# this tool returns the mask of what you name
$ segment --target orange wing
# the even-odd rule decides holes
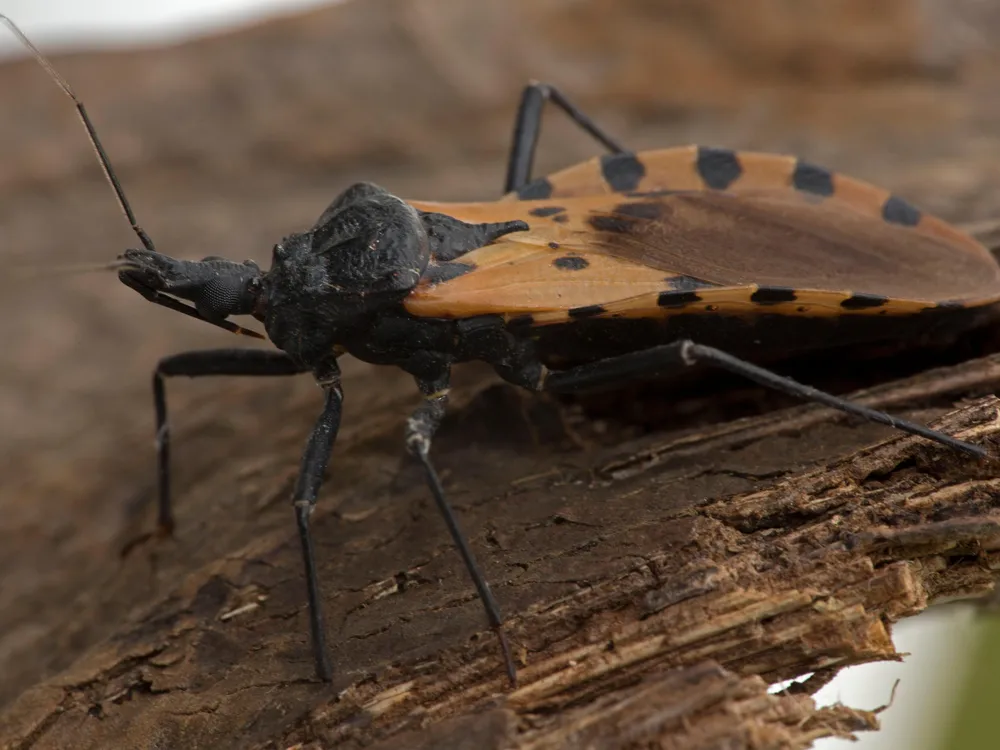
[[[972,306],[1000,300],[1000,268],[986,249],[955,228],[916,209],[881,189],[787,157],[690,148],[603,157],[543,178],[549,198],[523,201],[512,195],[493,203],[458,204],[412,203],[415,207],[472,222],[524,219],[531,228],[461,257],[460,262],[476,266],[474,271],[446,281],[422,283],[406,300],[407,309],[417,316],[456,317],[498,313],[509,318],[529,314],[537,325],[585,316],[646,317],[688,312],[771,313],[826,315],[849,313],[906,314],[943,302]]]

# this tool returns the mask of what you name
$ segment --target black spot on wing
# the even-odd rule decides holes
[[[518,197],[523,200],[543,200],[551,197],[553,190],[553,184],[545,177],[539,178],[527,183],[517,190]]]
[[[607,232],[617,234],[629,234],[635,231],[637,220],[631,217],[609,214],[596,214],[589,217],[587,221],[591,228],[597,231]]]
[[[799,191],[825,197],[831,196],[834,192],[833,175],[829,170],[801,159],[797,161],[795,169],[792,175],[792,186]]]
[[[647,171],[644,166],[633,153],[624,152],[622,153],[605,155],[600,158],[601,172],[603,178],[611,189],[616,192],[622,192],[636,189]]]
[[[451,262],[435,263],[431,262],[428,266],[423,276],[425,280],[432,284],[442,283],[453,279],[475,270],[476,266],[475,264],[464,262]]]
[[[585,258],[577,256],[565,256],[554,259],[553,266],[560,270],[576,271],[588,268],[590,264]]]
[[[558,223],[567,223],[569,218],[568,214],[562,213],[552,216],[552,220]]]
[[[674,308],[678,308],[701,301],[701,298],[694,291],[663,291],[658,296],[657,303],[659,307]]]
[[[888,303],[888,299],[884,296],[865,294],[855,294],[840,303],[841,307],[848,310],[856,310],[880,307]]]
[[[566,208],[559,206],[544,206],[535,208],[529,211],[529,214],[536,217],[548,217],[565,212]]]
[[[789,287],[765,286],[757,289],[750,297],[751,302],[763,305],[770,305],[797,301],[797,297],[794,289]]]
[[[743,170],[736,152],[728,149],[705,147],[698,147],[696,168],[702,179],[708,187],[717,190],[725,190],[742,175]]]
[[[572,319],[581,319],[598,316],[604,314],[606,311],[606,307],[596,304],[572,308],[568,310],[568,316]]]
[[[905,200],[896,196],[890,196],[883,205],[882,216],[885,221],[906,226],[916,226],[921,220],[921,211]]]
[[[616,234],[630,234],[637,233],[642,228],[644,222],[667,218],[672,214],[672,208],[660,202],[650,201],[637,201],[633,202],[624,202],[617,205],[607,213],[594,213],[587,220],[588,225],[594,230]]]
[[[679,275],[677,276],[667,277],[663,280],[667,283],[667,289],[672,292],[683,291],[691,291],[699,289],[715,287],[717,285],[701,281],[689,276]]]

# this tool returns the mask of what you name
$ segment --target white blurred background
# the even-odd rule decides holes
[[[149,4],[114,0],[1,0],[0,8],[26,31],[34,42],[51,50],[113,45],[134,46],[150,43],[161,43],[210,33],[271,16],[289,13],[315,6],[334,4],[331,0],[164,0]],[[5,34],[0,41],[0,55],[18,54],[17,42]]]
[[[881,715],[883,731],[860,735],[856,745],[843,740],[823,740],[815,746],[824,750],[852,747],[861,750],[935,750],[944,738],[954,697],[967,672],[969,647],[976,639],[971,608],[950,607],[932,610],[919,617],[904,621],[895,628],[897,650],[909,654],[902,663],[881,663],[847,669],[816,696],[823,705],[839,701],[854,708],[873,709],[889,703],[895,682],[899,681],[893,705]],[[113,0],[0,0],[0,11],[15,20],[37,45],[50,52],[109,46],[136,46],[168,42],[210,33],[323,4],[332,4],[331,0],[171,0],[150,4]],[[11,34],[0,34],[0,58],[22,55],[23,51]]]

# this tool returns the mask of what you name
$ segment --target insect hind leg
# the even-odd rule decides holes
[[[530,182],[536,149],[541,129],[542,114],[546,101],[552,102],[585,132],[613,153],[621,153],[628,151],[605,132],[589,117],[568,100],[556,87],[540,82],[531,82],[524,88],[516,117],[504,186],[505,193],[519,190]]]
[[[689,340],[680,340],[671,343],[582,365],[567,370],[547,372],[540,389],[555,392],[568,392],[610,386],[640,377],[662,375],[696,365],[706,365],[730,371],[764,386],[804,400],[817,403],[936,442],[950,448],[981,458],[990,455],[982,447],[968,443],[922,425],[863,406],[812,387],[753,364],[714,347],[699,344]]]

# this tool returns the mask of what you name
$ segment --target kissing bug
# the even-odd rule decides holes
[[[138,223],[82,103],[51,65],[10,20],[0,15],[73,102],[141,248],[125,250],[117,265],[120,280],[149,300],[236,333],[264,338],[228,319],[247,314],[261,322],[278,351],[224,349],[181,353],[161,360],[154,371],[160,527],[168,532],[172,526],[165,378],[175,376],[313,374],[325,398],[304,453],[292,500],[303,556],[315,668],[321,680],[332,679],[309,522],[339,427],[343,396],[337,359],[346,353],[373,364],[397,366],[413,376],[424,399],[405,424],[405,445],[422,466],[425,478],[498,636],[511,683],[517,675],[496,602],[455,519],[430,456],[432,439],[446,411],[452,365],[473,360],[486,361],[505,381],[533,391],[573,392],[675,373],[697,366],[721,368],[776,390],[910,433],[981,458],[986,449],[826,393],[761,367],[759,362],[843,346],[950,337],[995,320],[1000,299],[1000,267],[987,250],[966,234],[888,192],[793,157],[694,146],[636,153],[624,149],[553,86],[534,82],[525,87],[517,114],[502,199],[486,203],[407,202],[372,184],[359,182],[338,195],[309,230],[289,235],[274,246],[270,270],[217,257],[188,262],[160,254]],[[608,150],[607,155],[541,178],[531,176],[545,102],[551,102]]]

